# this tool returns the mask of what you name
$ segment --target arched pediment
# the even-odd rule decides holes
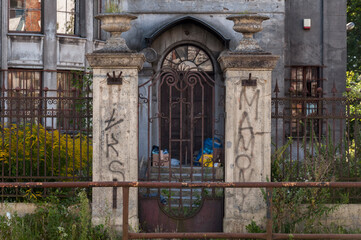
[[[147,47],[150,47],[154,40],[156,39],[165,32],[178,25],[184,24],[187,23],[192,23],[201,27],[207,30],[213,34],[215,36],[224,44],[225,48],[228,48],[230,39],[224,37],[222,33],[221,33],[216,29],[207,23],[199,19],[190,16],[186,16],[177,19],[172,22],[166,24],[161,27],[150,35],[145,37],[145,39]]]

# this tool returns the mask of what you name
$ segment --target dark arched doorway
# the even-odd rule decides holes
[[[147,181],[180,182],[211,182],[224,180],[223,160],[224,134],[224,85],[220,68],[216,59],[224,49],[226,41],[221,35],[208,25],[201,21],[186,16],[166,26],[155,33],[148,40],[149,45],[159,57],[151,63],[154,73],[152,77],[139,86],[140,98],[140,130],[146,126],[147,130],[141,133],[140,142],[140,157],[147,160],[141,169],[143,179]],[[159,189],[141,189],[139,193],[139,218],[143,230],[153,232],[160,228],[165,231],[216,232],[223,230],[223,189],[192,188],[194,189],[157,188]],[[142,143],[146,143],[147,147],[145,150]]]
[[[166,54],[162,64],[162,69],[173,69],[173,74],[164,74],[160,84],[160,111],[167,118],[162,118],[160,127],[161,131],[160,139],[161,145],[161,149],[167,149],[173,159],[179,160],[182,166],[200,165],[198,153],[202,148],[202,144],[208,138],[214,137],[214,124],[213,120],[215,87],[213,65],[209,55],[202,49],[194,45],[187,44],[178,46],[172,49]],[[216,161],[220,161],[218,155]]]

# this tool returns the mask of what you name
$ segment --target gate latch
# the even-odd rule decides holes
[[[108,72],[107,75],[107,85],[122,85],[123,81],[122,72],[122,70],[116,78],[115,71],[113,71],[113,76],[111,76]]]
[[[257,86],[257,80],[253,79],[252,80],[252,75],[250,72],[249,77],[249,79],[243,79],[242,82],[242,86]]]

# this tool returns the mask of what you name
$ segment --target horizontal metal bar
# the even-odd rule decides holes
[[[261,239],[266,239],[268,234],[262,233],[216,233],[206,232],[204,233],[129,233],[129,239],[155,239],[160,238],[164,239],[171,238],[178,238],[201,239],[220,238],[233,239],[242,239],[246,238]],[[361,239],[361,234],[272,234],[272,239]]]
[[[272,101],[277,102],[317,102],[321,101],[328,102],[344,101],[346,100],[348,102],[354,102],[361,99],[361,98],[348,99],[347,97],[306,97],[308,96],[302,97],[296,96],[294,97],[274,97],[273,96]]]
[[[208,239],[212,238],[216,239],[218,238],[235,239],[246,238],[261,239],[265,239],[267,238],[267,234],[263,233],[214,233],[208,232],[210,233],[129,233],[129,239],[160,239],[158,238],[166,239],[170,239],[177,238],[181,239],[185,238],[192,239]]]
[[[89,74],[93,73],[93,72],[78,70],[70,70],[72,71],[66,70],[57,70],[39,69],[21,69],[12,68],[8,69],[0,69],[0,72],[51,72],[62,73],[73,74],[77,74],[77,72],[81,72],[81,74]],[[29,33],[28,31],[27,33]]]
[[[198,183],[180,182],[26,182],[1,182],[0,185],[1,188],[14,188],[18,187],[47,188],[57,187],[64,188],[74,188],[78,187],[82,188],[91,187],[133,187],[156,188],[199,188],[203,187],[208,188],[273,188],[296,187],[307,188],[307,187],[318,188],[361,188],[361,182],[202,182]]]
[[[271,239],[361,239],[361,234],[273,234],[273,238]]]

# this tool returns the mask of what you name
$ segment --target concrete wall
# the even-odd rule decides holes
[[[273,79],[283,80],[284,76],[283,72],[284,66],[284,44],[285,28],[284,24],[285,12],[285,0],[225,0],[221,1],[213,0],[195,1],[181,0],[177,1],[157,0],[150,1],[144,0],[123,0],[123,9],[132,13],[138,15],[138,19],[134,21],[133,28],[129,31],[123,34],[129,47],[139,51],[146,47],[145,37],[150,35],[163,26],[181,17],[190,16],[200,19],[220,32],[226,38],[231,39],[230,48],[233,49],[237,46],[239,41],[243,36],[233,30],[233,22],[225,19],[228,15],[239,13],[258,13],[269,16],[270,20],[263,22],[264,30],[260,33],[256,34],[255,38],[260,41],[261,47],[275,55],[282,56],[273,74]]]
[[[284,0],[255,0],[251,1],[245,0],[229,0],[219,1],[215,0],[197,1],[175,1],[157,0],[153,1],[137,0],[122,0],[123,10],[136,14],[139,18],[133,22],[133,26],[131,30],[123,34],[130,48],[139,51],[149,47],[146,42],[146,38],[166,25],[183,17],[188,16],[198,19],[217,31],[225,38],[230,39],[229,49],[234,49],[242,38],[242,34],[238,33],[233,30],[233,22],[226,20],[226,17],[232,14],[258,12],[271,18],[263,23],[264,30],[254,36],[260,43],[261,47],[275,55],[279,55],[280,59],[275,69],[272,74],[273,83],[272,88],[274,87],[276,78],[280,80],[284,79],[284,41],[285,29],[284,25],[285,11],[285,4]],[[192,42],[202,44],[209,49],[213,58],[217,59],[222,51],[227,49],[224,43],[218,42],[216,37],[210,33],[201,29],[193,24],[184,24],[170,29],[155,39],[151,47],[157,50],[158,58],[155,62],[147,63],[140,74],[139,82],[144,82],[150,79],[153,74],[159,69],[160,62],[169,47],[183,41]],[[147,136],[147,130],[141,127],[146,120],[146,110],[142,105],[140,113],[140,133],[139,137],[140,141],[140,158],[147,155]],[[222,84],[222,73],[219,69],[218,63],[214,61],[218,76],[216,80]],[[185,29],[191,34],[186,35],[184,33]],[[278,83],[283,85],[283,80]],[[222,135],[224,131],[220,131]]]
[[[346,33],[346,0],[302,0],[292,1],[286,1],[286,32],[285,30],[286,47],[285,62],[286,66],[303,65],[309,66],[311,65],[324,66],[323,71],[323,76],[326,80],[323,84],[324,91],[329,94],[325,95],[329,97],[334,81],[340,96],[345,88],[346,54],[347,54]],[[312,26],[310,30],[303,30],[303,19],[308,18],[312,20]],[[289,73],[286,70],[286,78]]]
[[[346,61],[346,0],[250,0],[225,0],[221,1],[213,0],[194,1],[184,0],[173,1],[163,0],[122,0],[123,10],[137,14],[139,18],[133,23],[133,28],[124,34],[130,48],[139,51],[146,47],[145,37],[151,34],[162,26],[182,16],[188,15],[202,20],[219,31],[227,38],[231,39],[230,48],[234,48],[243,36],[232,30],[233,23],[224,19],[232,13],[256,12],[268,15],[271,19],[264,23],[265,30],[255,36],[263,48],[282,57],[273,73],[273,87],[277,78],[282,95],[285,91],[283,85],[283,79],[288,76],[288,72],[284,73],[284,65],[321,65],[326,66],[323,71],[323,77],[328,80],[324,83],[324,90],[329,93],[334,81],[341,93],[344,88]],[[100,42],[93,42],[97,21],[93,21],[94,11],[98,1],[90,1],[80,0],[80,15],[78,35],[69,39],[68,36],[56,36],[56,22],[54,17],[56,13],[56,7],[53,0],[43,0],[44,7],[43,34],[7,34],[7,9],[8,1],[1,1],[2,39],[0,45],[2,69],[7,68],[7,64],[13,68],[74,69],[80,69],[87,66],[83,55],[93,50]],[[312,28],[308,31],[303,30],[301,21],[305,18],[312,18]],[[103,31],[102,38],[106,37]],[[286,83],[286,92],[288,87]]]
[[[324,218],[322,222],[326,226],[331,226],[331,224],[338,226],[342,226],[349,230],[355,229],[355,230],[359,229],[361,225],[361,221],[360,217],[361,213],[361,204],[346,204],[338,206],[336,210],[330,214],[327,218]],[[23,216],[27,214],[31,214],[35,212],[37,207],[36,204],[30,203],[0,203],[0,216],[6,216],[8,211],[11,215],[17,214],[19,216]]]
[[[81,70],[88,66],[85,59],[85,54],[93,51],[93,1],[79,0],[79,20],[77,20],[79,27],[75,36],[63,35],[56,35],[56,29],[57,25],[56,18],[56,1],[52,0],[43,0],[43,32],[34,34],[24,32],[8,33],[7,6],[7,1],[1,1],[2,7],[1,15],[2,23],[1,34],[2,38],[1,45],[1,50],[2,56],[1,60],[2,68],[33,68],[49,70],[58,70],[56,69],[71,70],[76,69]],[[48,76],[45,73],[44,82],[49,88],[53,84],[48,81],[54,81],[54,76]]]
[[[23,216],[27,214],[34,214],[37,208],[36,204],[32,203],[0,203],[0,216],[6,216],[7,213],[9,213],[12,215],[16,214],[19,216]]]
[[[290,66],[320,66],[321,78],[323,78],[321,85],[325,97],[333,97],[331,91],[334,83],[337,90],[336,96],[341,96],[345,90],[346,80],[347,45],[346,36],[346,0],[300,0],[294,1],[290,0],[286,2],[285,33],[285,78],[290,78]],[[297,152],[298,144],[294,143],[292,147],[293,159],[303,159],[303,151]],[[291,83],[285,79],[284,86],[280,85],[280,96],[287,95]],[[303,19],[311,19],[312,26],[310,30],[303,30]],[[339,124],[336,127],[336,139],[340,139]],[[282,120],[278,121],[280,131],[278,136],[282,136]],[[331,104],[323,106],[331,113]],[[340,107],[335,110],[341,112],[345,110]],[[278,144],[282,144],[282,138]],[[296,155],[300,152],[300,156]],[[276,122],[273,122],[274,127]]]

